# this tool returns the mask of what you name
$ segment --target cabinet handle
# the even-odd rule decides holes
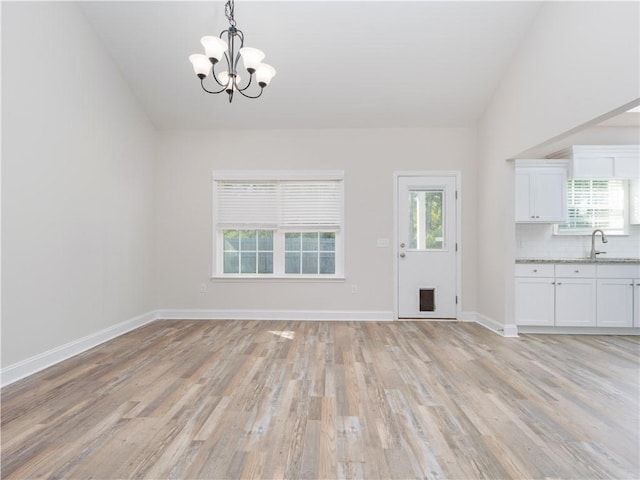
[[[562,283],[561,282],[557,282],[557,285],[562,285]]]
[[[537,269],[533,269],[533,272],[536,273],[537,273],[538,270]]]
[[[552,281],[551,284],[554,285],[557,283],[554,281]]]
[[[536,217],[534,218],[538,218],[540,217],[536,215]]]
[[[534,214],[533,216],[532,214],[531,218],[535,218]]]
[[[579,273],[579,270],[577,269],[573,272],[578,273]]]

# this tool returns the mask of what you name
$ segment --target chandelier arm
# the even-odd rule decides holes
[[[236,87],[238,91],[242,92],[249,88],[249,87],[252,83],[253,77],[253,75],[250,75],[249,80],[246,86],[241,89],[236,85]]]
[[[214,68],[212,68],[211,73],[216,82],[219,86],[226,87],[226,84],[221,83],[219,79],[217,77],[215,73]]]
[[[206,92],[210,94],[218,94],[224,92],[226,88],[226,86],[222,86],[224,87],[220,90],[218,91],[211,91],[207,89],[204,85],[204,79],[205,78],[201,79],[201,83],[202,89]],[[219,84],[221,83],[219,82],[218,82]],[[217,82],[217,79],[216,80]]]
[[[262,94],[264,90],[264,87],[261,87],[259,94],[255,96],[251,96],[247,94],[244,93],[243,90],[237,90],[240,94],[247,98],[254,99],[259,98]]]

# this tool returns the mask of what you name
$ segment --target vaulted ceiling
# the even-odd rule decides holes
[[[154,124],[160,129],[258,128],[291,128],[462,127],[474,125],[486,107],[538,11],[539,2],[315,1],[237,1],[234,8],[237,25],[245,33],[245,45],[259,48],[266,53],[265,62],[272,64],[278,73],[259,101],[236,97],[231,105],[224,95],[208,95],[203,92],[188,60],[190,53],[201,53],[200,36],[218,34],[229,25],[224,16],[224,2],[214,2],[86,2],[79,4],[86,18],[101,40]]]

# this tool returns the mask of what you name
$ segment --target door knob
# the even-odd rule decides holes
[[[400,257],[403,258],[405,257],[405,253],[400,253]]]
[[[405,243],[401,243],[400,246],[402,248],[406,247],[405,246]]]

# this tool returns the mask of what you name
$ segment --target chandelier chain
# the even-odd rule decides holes
[[[225,15],[230,25],[234,27],[236,26],[236,22],[234,18],[234,0],[227,0],[226,4],[225,5]]]

